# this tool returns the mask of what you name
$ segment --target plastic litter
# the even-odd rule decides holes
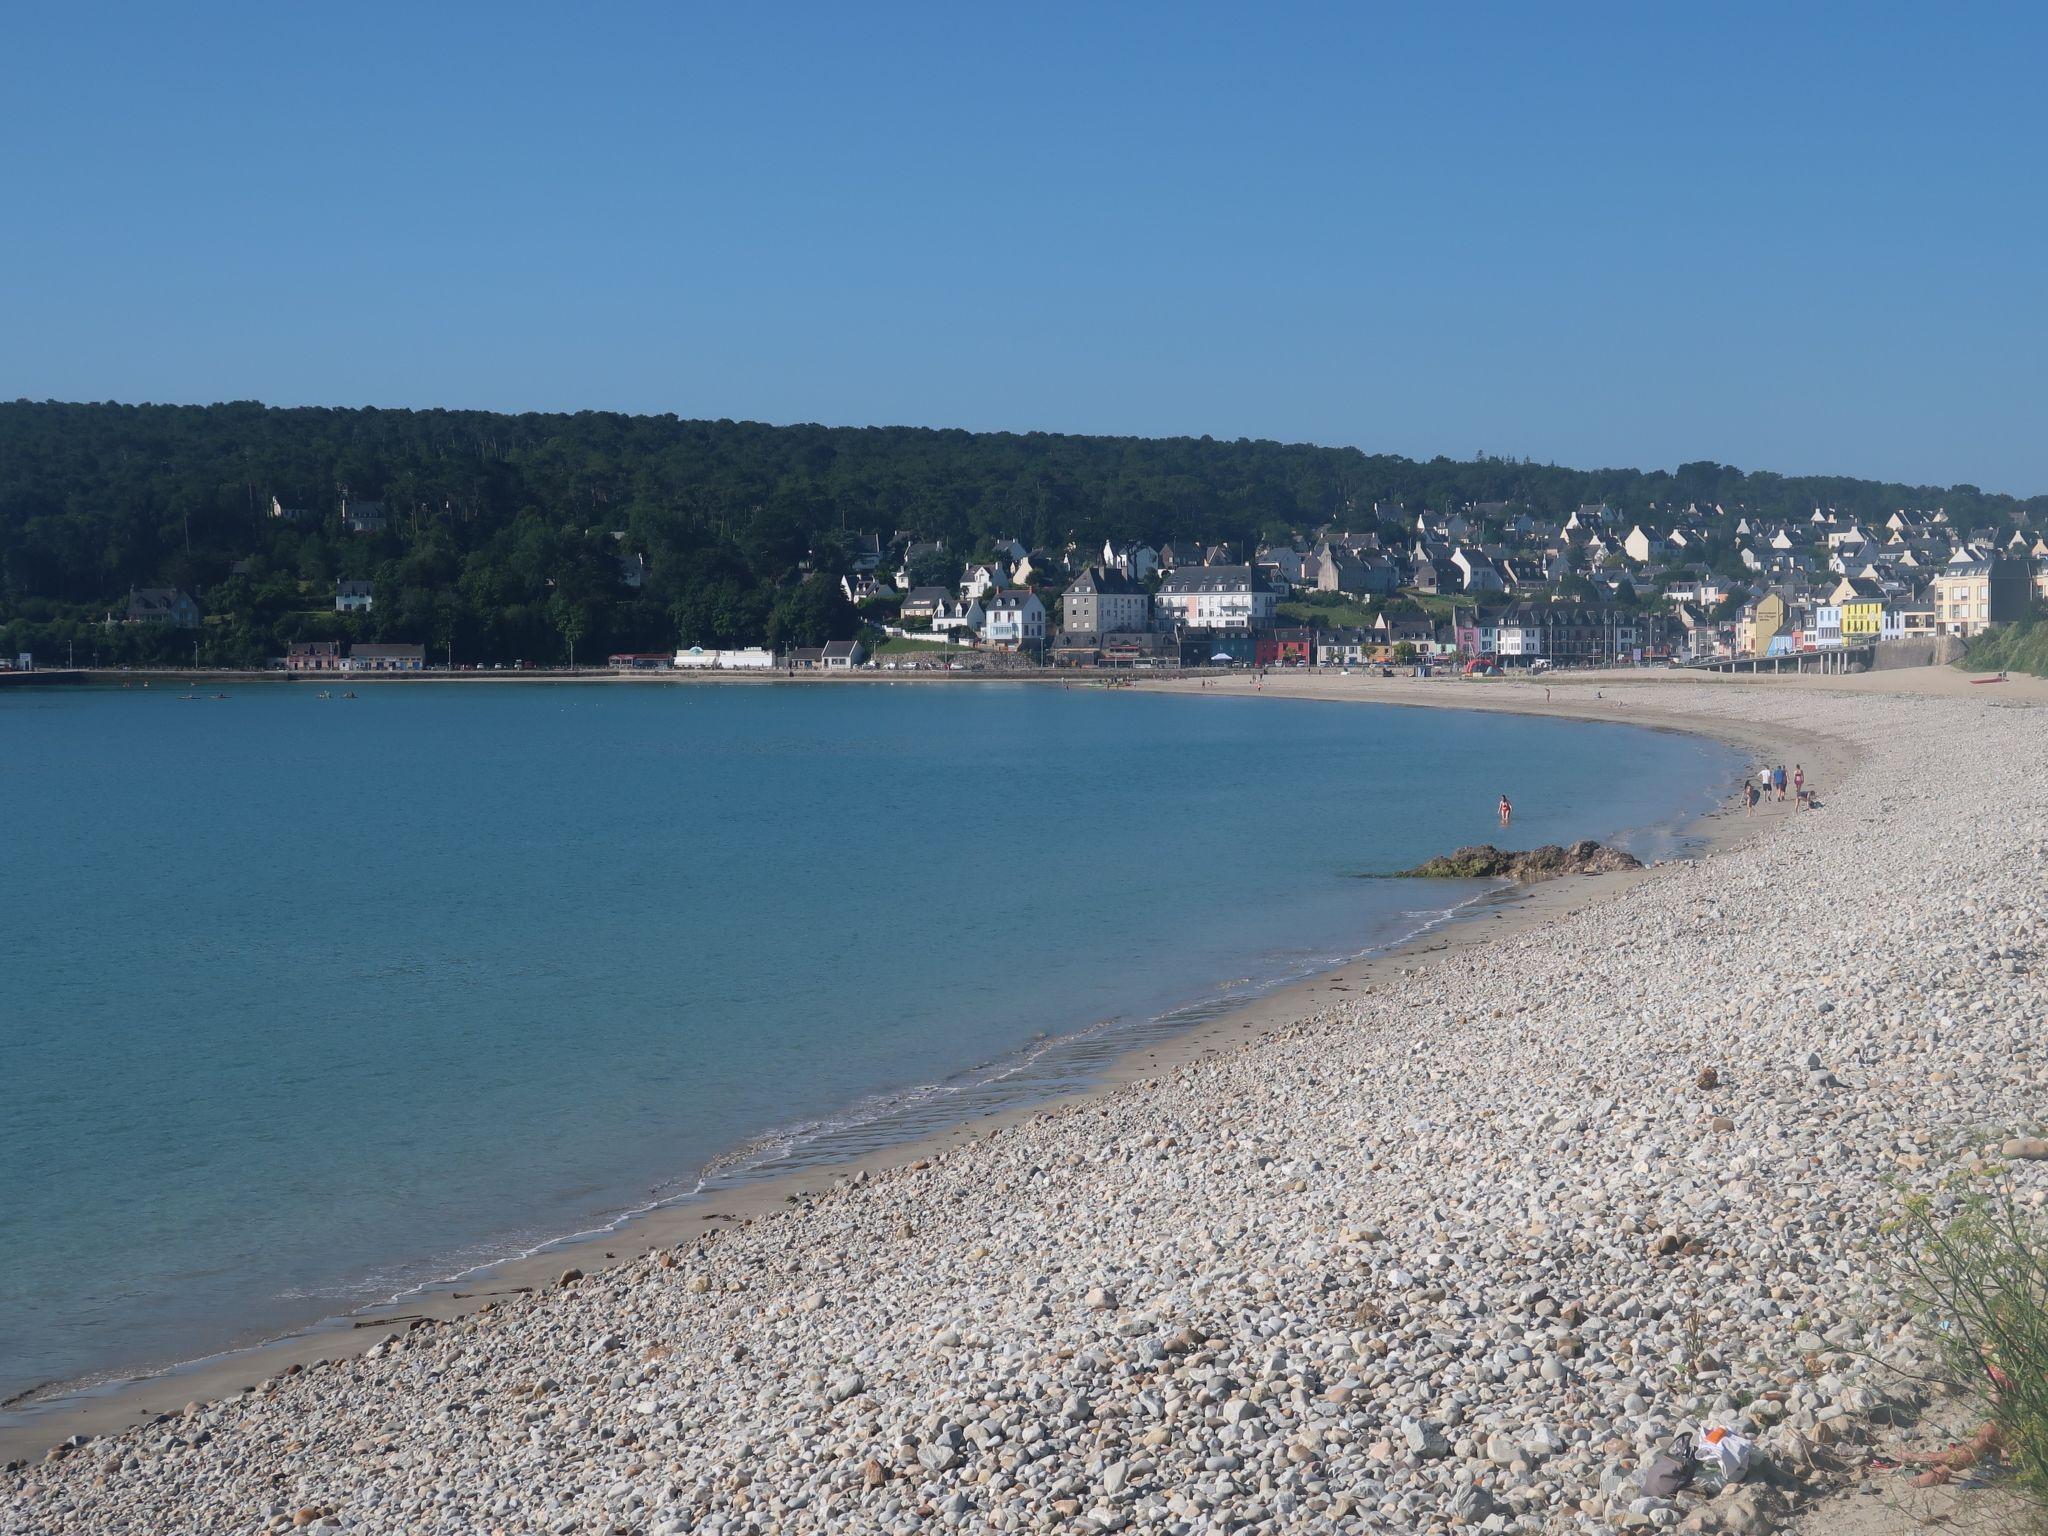
[[[1739,1483],[1745,1477],[1753,1454],[1753,1443],[1742,1436],[1724,1428],[1713,1428],[1702,1433],[1697,1440],[1694,1453],[1697,1460],[1717,1472],[1725,1484]]]

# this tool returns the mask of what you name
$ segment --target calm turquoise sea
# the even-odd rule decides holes
[[[1411,933],[1473,890],[1359,878],[1495,835],[1496,796],[1514,798],[1516,843],[1627,834],[1646,855],[1671,851],[1659,828],[1706,806],[1741,769],[1725,748],[1631,728],[1374,707],[997,685],[770,687],[363,687],[361,699],[320,701],[311,687],[241,684],[224,701],[180,702],[174,690],[54,690],[0,695],[6,896],[0,943],[0,1392],[190,1358],[401,1291],[764,1165],[820,1159],[1073,1084],[1134,1037]]]

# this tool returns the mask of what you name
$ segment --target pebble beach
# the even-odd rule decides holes
[[[1889,1227],[1914,1191],[1942,1200],[1958,1172],[2004,1182],[2048,1216],[2048,711],[2039,688],[1784,687],[1663,681],[1602,685],[1598,709],[1757,743],[1829,744],[1817,812],[1774,806],[1706,855],[1605,884],[1489,940],[1376,966],[1348,990],[1322,989],[1279,1026],[811,1192],[741,1223],[555,1272],[533,1294],[393,1332],[365,1353],[284,1368],[249,1389],[15,1462],[0,1480],[0,1532],[504,1532],[719,1536],[812,1532],[1162,1532],[1774,1530],[1825,1504],[1873,1438],[1901,1434],[1929,1406],[1925,1335],[1898,1294]],[[1752,1478],[1716,1496],[1650,1497],[1638,1482],[1649,1456],[1678,1432],[1724,1425],[1758,1447]],[[1591,684],[1556,687],[1583,714]]]

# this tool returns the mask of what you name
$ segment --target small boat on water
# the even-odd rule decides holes
[[[321,690],[316,694],[316,698],[320,700],[329,700],[333,697],[328,690]]]
[[[353,700],[359,696],[352,690],[344,692],[341,697],[346,700]]]
[[[195,694],[183,694],[178,696],[181,701],[200,701],[199,696]]]
[[[229,696],[224,693],[217,693],[211,695],[212,700],[226,700]]]

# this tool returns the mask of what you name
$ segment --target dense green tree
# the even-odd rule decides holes
[[[959,578],[962,564],[944,551],[926,551],[907,561],[905,569],[911,589],[927,586],[954,587]]]
[[[776,648],[792,646],[817,647],[833,640],[852,639],[860,627],[861,620],[836,579],[819,574],[811,576],[775,604],[768,622],[768,640]]]
[[[1401,543],[1412,537],[1412,510],[1505,500],[1552,519],[1595,500],[1650,523],[1691,502],[1772,524],[1802,522],[1818,504],[1878,522],[1900,507],[1943,507],[1960,528],[1989,531],[2048,517],[2048,497],[2023,502],[1968,486],[1917,487],[1826,477],[1784,477],[1701,461],[1669,471],[1576,471],[1497,458],[1426,461],[1277,442],[769,426],[595,413],[509,416],[475,412],[92,405],[0,403],[0,646],[120,664],[190,660],[194,638],[215,660],[259,663],[299,638],[417,641],[471,662],[562,656],[571,644],[560,618],[571,612],[578,651],[760,643],[773,628],[816,643],[853,634],[854,614],[803,577],[835,577],[854,533],[946,541],[910,574],[920,585],[952,585],[962,553],[1013,537],[1032,547],[1098,549],[1104,539],[1249,543],[1333,523]],[[116,624],[131,586],[186,585],[208,614],[201,636]],[[377,606],[365,619],[334,614],[333,583],[343,577],[374,580]],[[342,493],[386,506],[382,533],[349,533],[338,514]],[[1696,558],[1719,575],[1740,570],[1731,537],[1717,535]],[[272,518],[272,499],[308,517]]]
[[[549,618],[564,642],[568,665],[575,666],[575,645],[588,633],[591,617],[589,608],[582,602],[563,594],[557,594],[548,604]]]

